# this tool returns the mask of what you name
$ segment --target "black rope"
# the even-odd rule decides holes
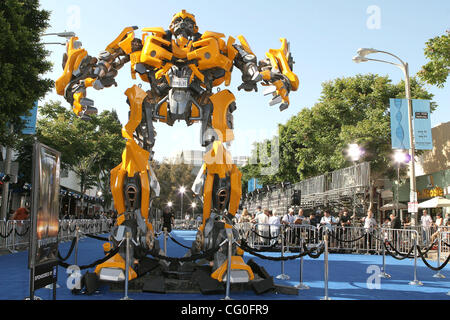
[[[156,250],[149,251],[148,254],[149,254],[156,258],[172,262],[178,261],[179,262],[184,262],[195,261],[201,259],[207,259],[213,256],[220,248],[220,246],[218,246],[218,247],[210,249],[201,254],[196,254],[189,257],[177,258],[164,256],[159,254],[155,252]]]
[[[435,271],[439,271],[441,270],[449,263],[450,259],[450,254],[447,258],[443,264],[438,267],[434,267],[429,264],[425,258],[424,255],[421,250],[419,246],[417,244],[417,249],[422,260],[427,267]]]
[[[385,241],[387,242],[382,242],[385,248],[385,250],[389,255],[398,260],[403,260],[407,258],[414,258],[414,256],[411,256],[412,251],[413,253],[414,247],[413,245],[410,250],[406,255],[401,253],[395,248],[392,245],[389,241]],[[398,254],[396,255],[394,255],[386,245],[386,243]]]
[[[270,237],[264,236],[263,236],[259,234],[253,229],[251,229],[252,232],[258,236],[264,239],[270,240],[277,239],[279,238],[280,234],[278,236],[274,237],[268,236]]]
[[[69,229],[70,232],[74,232],[77,226],[75,225],[77,224],[75,224],[73,229]],[[68,226],[69,228],[71,227],[69,226]]]
[[[25,232],[21,233],[19,233],[15,228],[14,230],[16,235],[20,237],[21,236],[25,236],[28,232],[30,227],[28,226]]]
[[[64,231],[63,232],[67,231],[67,230],[69,226],[68,224],[64,230],[64,227],[62,225],[61,226],[60,230]]]
[[[324,249],[322,246],[320,249],[315,248],[307,250],[304,251],[297,255],[281,257],[270,257],[259,254],[257,251],[247,245],[245,240],[243,239],[242,239],[240,244],[237,245],[243,250],[259,258],[274,261],[281,261],[294,260],[301,257],[311,254],[318,257],[323,253]],[[317,251],[321,253],[318,255],[314,255],[313,252]]]
[[[182,247],[187,248],[185,249],[190,249],[191,247],[186,246],[182,244],[179,242],[174,238],[173,237],[169,232],[168,234],[170,239],[177,244]]]
[[[4,235],[0,233],[0,237],[5,239],[8,238],[14,229],[15,228],[11,228],[11,230],[6,234],[8,235]]]
[[[119,252],[120,247],[116,247],[116,248],[108,253],[105,257],[94,262],[88,265],[80,266],[79,267],[80,270],[82,270],[90,268],[97,266],[97,265],[105,262],[111,258]],[[70,265],[64,262],[60,261],[58,261],[58,264],[61,266],[65,268],[68,268]]]
[[[58,259],[61,261],[65,261],[70,257],[75,246],[77,240],[75,236],[72,240],[72,242],[69,250],[65,258],[62,258],[59,251],[58,249]]]
[[[101,237],[95,235],[89,234],[83,234],[87,237],[102,241],[108,242],[110,241],[109,238]]]
[[[336,240],[340,242],[349,243],[358,241],[367,235],[367,233],[365,233],[361,236],[355,239],[349,240],[345,240],[341,239],[335,235],[334,236],[333,232],[329,232],[329,235]]]

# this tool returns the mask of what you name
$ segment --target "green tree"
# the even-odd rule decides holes
[[[195,175],[193,172],[193,166],[182,163],[180,164],[172,164],[165,162],[159,163],[154,161],[152,164],[156,176],[160,184],[160,197],[153,202],[153,205],[158,208],[162,208],[166,207],[169,201],[173,204],[172,209],[178,218],[181,211],[181,196],[179,190],[181,186],[184,186],[186,190],[183,197],[183,219],[186,212],[192,212],[191,203],[194,199],[194,195],[191,188],[195,179]],[[195,210],[199,215],[201,211],[201,203],[197,200],[197,206]]]
[[[62,107],[60,102],[50,102],[39,108],[39,116],[36,137],[39,141],[61,152],[62,166],[74,171],[80,180],[80,189],[83,194],[89,189],[95,186],[99,187],[105,199],[105,205],[109,206],[112,198],[109,181],[109,171],[121,163],[121,156],[125,143],[121,133],[121,124],[115,111],[104,111],[99,115],[93,116],[91,121],[86,122],[75,116],[73,112]],[[31,153],[34,137],[26,137],[20,145],[19,150],[19,160],[21,164],[21,171],[24,177],[29,183],[31,179]]]
[[[305,108],[295,116],[289,119],[287,123],[279,126],[280,142],[280,163],[278,172],[270,179],[266,178],[265,181],[270,183],[284,181],[295,182],[342,168],[350,165],[350,161],[346,156],[345,151],[349,143],[357,143],[365,149],[364,161],[371,161],[371,172],[377,176],[392,175],[391,153],[389,98],[405,98],[404,81],[392,85],[390,78],[371,74],[336,79],[323,83],[322,95],[317,103],[310,109]],[[411,85],[412,97],[420,99],[432,99],[433,95],[427,92],[416,78],[411,78]],[[260,164],[246,166],[243,171],[253,174],[262,168]],[[436,105],[433,101],[431,105],[432,110],[436,109]]]
[[[48,53],[40,42],[40,34],[49,26],[48,22],[50,13],[39,9],[39,2],[35,0],[1,0],[0,5],[0,108],[0,145],[14,146],[14,142],[19,140],[17,134],[23,126],[23,122],[20,117],[28,115],[28,111],[32,108],[34,102],[43,97],[48,90],[54,85],[50,79],[45,79],[41,76],[51,69],[51,63],[46,60]],[[13,125],[16,133],[10,134],[8,128],[8,124]]]
[[[435,37],[431,39],[426,42],[426,46],[424,50],[425,57],[430,61],[423,66],[421,70],[418,74],[421,79],[426,82],[430,84],[435,85],[441,88],[443,87],[449,75],[450,71],[450,30],[447,30],[445,34],[441,36]]]

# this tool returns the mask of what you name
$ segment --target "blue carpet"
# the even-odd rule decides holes
[[[436,273],[424,265],[422,261],[418,259],[417,278],[425,285],[421,286],[412,286],[408,284],[414,277],[413,260],[409,259],[399,261],[387,256],[386,261],[386,271],[393,277],[389,279],[380,279],[379,287],[374,288],[367,284],[368,278],[373,275],[369,267],[378,268],[382,265],[382,257],[373,255],[329,254],[329,296],[334,300],[450,300],[446,293],[450,291],[450,264],[441,273],[445,275],[446,279],[438,279],[431,277]],[[0,256],[0,300],[22,300],[29,295],[29,271],[27,267],[28,251]],[[231,298],[238,300],[317,300],[324,297],[324,268],[323,255],[317,259],[305,258],[303,280],[311,289],[301,290],[297,296],[268,293],[261,295],[255,295],[253,291],[230,293]],[[57,300],[118,300],[123,297],[123,293],[113,293],[108,291],[106,287],[101,289],[99,293],[91,296],[79,295],[72,295],[66,284],[68,275],[64,268],[59,267],[57,296]],[[276,283],[295,286],[299,283],[299,259],[285,261],[285,273],[290,276],[291,280],[281,280],[275,279],[281,272],[281,263],[258,258],[245,254],[245,260],[253,258],[255,262],[265,267],[268,272],[273,275]],[[136,300],[217,300],[222,299],[224,295],[176,294],[129,293],[129,297]],[[87,238],[80,240],[78,252],[78,265],[84,265],[89,264],[103,256],[102,242],[94,239]],[[189,246],[195,238],[195,231],[184,231],[176,230],[171,233],[180,243]],[[168,256],[179,257],[183,256],[186,250],[168,239]],[[52,299],[52,290],[43,288],[36,291],[36,295],[46,300]],[[70,246],[70,242],[60,244],[60,254],[64,257]],[[280,256],[275,253],[262,253],[268,256]],[[66,263],[74,263],[73,254]],[[162,248],[163,244],[160,236],[160,243]]]

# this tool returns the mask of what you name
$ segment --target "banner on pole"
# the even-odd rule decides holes
[[[414,131],[413,133],[415,149],[420,150],[432,150],[432,137],[430,111],[430,100],[412,99],[412,119]],[[405,99],[390,99],[391,131],[392,149],[410,149],[409,125],[408,116],[408,101]]]
[[[430,100],[413,99],[413,111],[414,129],[414,133],[415,149],[420,150],[432,150],[433,148],[430,113]]]
[[[258,183],[258,179],[254,178],[253,178],[248,181],[248,192],[252,192],[256,190],[257,189],[261,189],[263,186]]]
[[[409,149],[410,147],[409,131],[408,112],[408,104],[406,99],[390,99],[390,105],[391,127],[391,133],[392,149]]]
[[[36,133],[36,123],[37,117],[38,103],[37,101],[33,104],[33,108],[30,111],[30,116],[21,116],[21,119],[25,121],[25,126],[23,130],[22,129],[22,134],[28,135],[32,135]]]
[[[36,141],[33,150],[33,168],[31,218],[31,228],[29,258],[29,268],[33,270],[32,288],[37,289],[41,285],[47,285],[52,279],[56,281],[54,268],[58,263],[59,200],[60,186],[60,153]]]

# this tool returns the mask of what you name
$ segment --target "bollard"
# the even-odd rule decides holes
[[[79,234],[78,224],[75,229],[75,235],[76,239],[75,248],[75,256],[74,265],[77,265],[78,248]]]
[[[128,290],[129,274],[130,256],[129,252],[130,244],[130,232],[127,232],[126,235],[126,255],[125,276],[125,280],[124,297],[119,300],[132,300],[132,299],[128,297]]]
[[[303,283],[303,256],[301,256],[300,259],[300,280],[299,284],[295,286],[297,289],[301,290],[305,290],[310,289],[310,287]],[[303,239],[300,239],[300,248],[303,248]]]
[[[385,249],[386,237],[383,239],[382,252],[383,253],[382,260],[383,265],[382,267],[382,271],[379,275],[379,277],[383,278],[387,278],[388,280],[392,276],[385,272],[386,271],[385,258]]]
[[[284,253],[290,253],[289,246],[290,248],[290,243],[289,239],[293,238],[292,237],[292,231],[290,226],[285,226],[288,228],[286,232],[288,235],[286,243],[287,245],[286,244],[286,249]]]
[[[416,236],[414,239],[414,280],[410,282],[409,281],[409,285],[416,285],[421,286],[424,284],[418,280],[417,277],[417,238],[418,236],[416,232]]]
[[[285,271],[284,264],[284,260],[282,260],[281,263],[281,274],[276,277],[278,279],[284,280],[288,280],[291,278],[286,274],[283,272]],[[285,235],[284,237],[285,231],[284,226],[281,231],[281,238],[282,242],[281,255],[282,259],[284,256],[284,249]]]
[[[437,268],[441,267],[440,266],[440,260],[441,242],[441,233],[438,229],[438,241],[437,258]],[[447,278],[442,274],[440,272],[440,271],[439,269],[437,273],[432,276],[435,278],[440,278],[442,279]]]
[[[331,300],[331,299],[328,295],[328,230],[329,229],[325,228],[324,239],[325,248],[324,253],[324,284],[325,296],[320,300]]]
[[[233,238],[232,229],[226,229],[228,241],[228,252],[227,271],[226,295],[224,299],[225,300],[232,300],[229,295],[230,295],[231,275],[231,266],[232,254],[232,250]]]
[[[164,227],[164,255],[167,256],[167,227]]]
[[[13,220],[12,223],[13,221],[12,238],[12,249],[8,250],[12,253],[16,253],[19,251],[15,250],[16,234],[15,235],[16,231],[16,225],[17,221]]]

